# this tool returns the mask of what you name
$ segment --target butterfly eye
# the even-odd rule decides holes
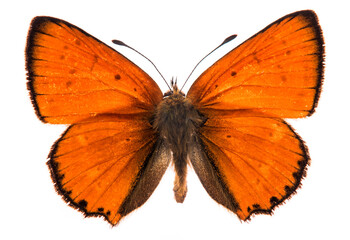
[[[172,90],[168,90],[170,91],[165,92],[163,96],[163,97],[167,97],[171,95],[173,95],[173,91]]]

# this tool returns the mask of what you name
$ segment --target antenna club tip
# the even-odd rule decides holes
[[[112,43],[123,46],[126,46],[126,44],[119,40],[114,39],[113,38]]]
[[[231,41],[237,37],[237,34],[234,34],[230,36],[225,39],[221,45],[225,44]]]

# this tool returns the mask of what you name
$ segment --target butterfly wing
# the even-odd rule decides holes
[[[144,119],[143,116],[131,115],[101,114],[72,125],[54,145],[48,163],[58,192],[72,205],[82,211],[87,215],[102,215],[113,225],[117,224],[121,218],[144,203],[150,196],[155,189],[169,164],[170,157],[162,142],[157,141],[156,135],[148,120]]]
[[[259,116],[256,112],[247,111],[243,112],[238,111],[233,115],[209,118],[200,130],[198,143],[203,152],[196,151],[191,158],[192,164],[203,184],[206,189],[219,189],[214,192],[208,192],[214,199],[237,214],[240,219],[247,220],[253,212],[270,213],[273,208],[287,198],[295,191],[304,175],[309,159],[307,149],[302,140],[285,121],[279,118],[270,118],[263,115]],[[208,168],[212,172],[208,177]],[[208,166],[203,170],[204,163]]]
[[[190,89],[187,96],[202,113],[213,110],[257,109],[267,114],[285,118],[298,118],[312,114],[318,100],[323,74],[323,41],[320,27],[315,14],[311,11],[301,11],[286,16],[273,23],[230,52],[205,71],[194,83]]]
[[[62,20],[46,17],[37,17],[32,22],[27,41],[26,54],[26,65],[28,73],[28,87],[39,118],[46,123],[72,124],[55,144],[49,156],[48,164],[57,190],[67,202],[88,215],[101,215],[114,226],[121,218],[144,203],[150,196],[159,182],[169,163],[169,153],[160,141],[150,123],[153,112],[162,98],[162,94],[158,86],[147,74],[126,58],[82,30]]]
[[[132,114],[133,113],[150,112],[162,100],[162,94],[156,83],[143,71],[122,55],[87,33],[75,26],[62,20],[49,17],[35,17],[32,22],[27,41],[26,54],[26,66],[28,73],[28,85],[34,105],[41,120],[48,123],[69,124],[103,112]]]
[[[299,186],[309,160],[307,149],[302,140],[282,118],[296,118],[312,115],[318,100],[323,74],[323,40],[316,16],[312,11],[301,11],[286,16],[275,22],[230,52],[212,66],[198,78],[188,92],[188,97],[207,120],[198,132],[190,158],[193,166],[203,185],[212,198],[237,214],[240,219],[247,220],[254,213],[271,213],[274,207],[290,196]]]

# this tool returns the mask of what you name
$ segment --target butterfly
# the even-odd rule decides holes
[[[284,119],[309,117],[314,111],[320,95],[324,68],[324,41],[316,14],[309,9],[287,15],[274,22],[229,52],[205,71],[196,79],[186,95],[172,82],[171,90],[163,94],[153,79],[136,65],[118,52],[74,25],[59,19],[43,16],[32,19],[25,52],[28,87],[37,116],[45,123],[71,125],[54,144],[48,157],[48,165],[57,191],[65,201],[88,216],[103,216],[111,225],[115,225],[124,217],[145,203],[154,191],[170,163],[174,164],[175,178],[173,191],[177,202],[183,203],[187,192],[187,167],[191,165],[210,197],[245,221],[255,214],[271,214],[274,208],[291,196],[299,186],[310,160],[307,148],[302,139]]]

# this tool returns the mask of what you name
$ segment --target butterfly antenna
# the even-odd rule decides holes
[[[118,45],[126,47],[134,51],[149,61],[153,66],[162,78],[168,87],[170,91],[171,89],[171,88],[161,73],[152,61],[144,55],[135,49],[129,46],[123,42],[119,40],[112,40],[113,43]]]
[[[210,52],[199,61],[195,66],[187,78],[180,90],[181,91],[187,82],[190,77],[193,73],[199,64],[207,57],[216,50],[225,44],[236,38],[238,36],[235,34],[233,35],[232,35],[228,37],[218,46]]]

